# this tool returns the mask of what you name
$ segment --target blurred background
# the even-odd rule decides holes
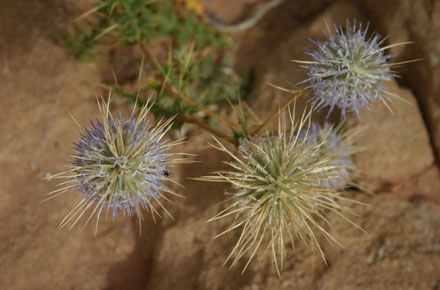
[[[387,84],[390,90],[414,104],[392,103],[394,116],[381,104],[374,105],[371,114],[363,112],[360,120],[348,120],[369,127],[361,142],[370,148],[356,156],[356,165],[362,173],[362,184],[371,193],[347,192],[350,197],[371,205],[354,207],[358,215],[352,219],[368,233],[364,234],[332,213],[328,216],[344,247],[332,246],[319,236],[328,259],[326,266],[319,255],[300,243],[288,251],[281,278],[277,277],[270,258],[255,260],[244,274],[240,274],[245,260],[230,270],[222,265],[238,236],[234,233],[212,240],[228,225],[223,222],[206,224],[207,220],[221,209],[226,187],[185,179],[205,175],[224,166],[220,163],[227,157],[207,147],[210,135],[197,129],[189,133],[188,140],[179,150],[196,154],[202,162],[179,167],[172,175],[185,186],[184,197],[168,207],[176,220],[165,218],[156,224],[146,215],[140,236],[135,220],[121,215],[114,221],[103,222],[95,236],[94,224],[69,230],[56,227],[79,200],[77,195],[70,194],[42,203],[46,193],[54,190],[55,182],[42,180],[48,174],[62,171],[77,138],[77,128],[69,113],[82,125],[99,116],[95,96],[109,93],[95,84],[112,80],[109,62],[83,62],[69,54],[56,38],[74,19],[94,6],[95,0],[0,0],[0,289],[249,289],[440,289],[440,73],[440,0],[361,0],[357,1],[287,0],[267,12],[257,24],[244,31],[228,33],[235,43],[233,50],[233,66],[237,71],[245,70],[247,74],[245,88],[251,93],[247,103],[260,117],[267,116],[289,99],[289,95],[271,87],[268,82],[286,87],[307,77],[291,59],[307,59],[303,48],[314,48],[309,39],[323,39],[326,23],[344,25],[347,19],[370,24],[370,29],[388,37],[385,45],[408,41],[415,43],[390,49],[394,62],[420,58],[424,60],[396,68],[402,77]],[[213,19],[222,24],[237,24],[251,17],[270,1],[264,0],[196,0],[187,2],[185,7],[198,13],[197,17]],[[117,47],[104,50],[122,85],[134,86],[142,55],[134,48]],[[130,104],[121,101],[113,104],[112,111],[130,111]],[[226,108],[222,114],[233,116]]]

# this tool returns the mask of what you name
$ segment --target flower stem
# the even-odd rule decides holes
[[[185,116],[179,116],[173,120],[177,122],[182,121],[192,123],[207,131],[220,138],[225,139],[230,142],[234,144],[236,144],[235,143],[231,141],[230,137],[223,133],[211,127],[205,123],[201,120],[193,116],[183,115]]]
[[[185,102],[190,105],[194,105],[197,103],[182,93],[179,93],[177,89],[162,76],[159,75],[164,84],[165,88],[170,95],[175,99],[179,97]],[[213,112],[200,105],[197,105],[197,108],[202,111],[206,114],[211,117],[219,120],[225,123],[234,128],[239,129],[241,128],[240,125]],[[144,45],[142,42],[138,42],[140,47],[147,60],[154,70],[158,71],[160,68],[160,66],[156,59]]]
[[[299,91],[301,92],[297,93],[293,90],[289,90],[272,85],[273,86],[284,91],[295,94],[294,95],[288,102],[287,102],[281,107],[271,115],[259,126],[252,131],[249,135],[251,136],[255,135],[261,131],[265,126],[277,116],[299,97],[303,95],[307,92],[307,90]]]

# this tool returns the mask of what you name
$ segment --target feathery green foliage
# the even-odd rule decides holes
[[[170,0],[99,0],[92,9],[80,16],[72,25],[69,30],[64,32],[58,41],[69,52],[78,58],[84,60],[103,59],[102,55],[97,54],[99,46],[109,46],[114,47],[120,45],[131,46],[169,42],[169,56],[165,63],[155,60],[153,54],[148,60],[152,70],[147,72],[156,80],[154,85],[148,88],[156,91],[157,99],[151,111],[157,117],[188,116],[197,113],[192,104],[187,104],[164,88],[168,86],[173,86],[179,95],[184,94],[199,105],[216,107],[224,105],[226,99],[237,101],[237,92],[241,89],[245,93],[246,74],[238,75],[232,68],[232,60],[230,50],[232,46],[231,40],[224,34],[217,31],[190,11],[183,11]],[[135,93],[125,91],[117,84],[103,84],[107,88],[112,88],[115,93],[128,99],[142,101],[137,98],[139,91]],[[180,118],[174,127],[181,126],[186,118]]]

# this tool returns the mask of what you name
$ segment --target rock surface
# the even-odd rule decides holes
[[[426,128],[422,117],[418,108],[416,99],[409,90],[397,87],[399,86],[393,81],[386,84],[389,92],[396,94],[403,98],[407,103],[397,100],[389,105],[392,111],[391,113],[382,102],[378,101],[372,104],[369,111],[364,108],[361,112],[359,120],[351,118],[357,125],[365,128],[361,136],[358,141],[358,146],[366,148],[355,156],[356,167],[363,179],[363,183],[368,183],[368,186],[374,190],[378,189],[385,184],[395,184],[417,175],[425,171],[434,165],[434,157]]]
[[[404,81],[409,84],[415,93],[419,100],[426,118],[437,156],[437,163],[440,158],[440,46],[440,4],[438,1],[422,0],[418,1],[406,0],[386,0],[377,5],[377,1],[371,0],[362,0],[374,25],[382,34],[390,36],[388,43],[390,44],[410,41],[415,43],[409,45],[396,47],[391,51],[399,54],[395,57],[395,61],[404,61],[419,58],[423,60],[405,66],[399,69],[404,77]]]
[[[222,265],[238,237],[238,232],[232,232],[213,241],[213,237],[225,229],[231,220],[209,223],[205,222],[223,208],[224,192],[229,188],[221,184],[202,183],[184,177],[198,177],[221,168],[226,156],[211,149],[203,149],[209,136],[196,130],[190,137],[190,141],[179,150],[196,153],[203,162],[186,165],[172,173],[185,186],[184,199],[172,199],[177,205],[169,207],[176,221],[166,218],[154,224],[147,214],[142,224],[143,234],[139,236],[137,222],[125,217],[102,223],[95,237],[93,223],[84,229],[60,230],[56,226],[78,201],[78,196],[68,194],[44,203],[39,203],[56,184],[41,179],[48,174],[62,170],[75,141],[77,128],[69,113],[81,124],[86,125],[89,119],[99,116],[94,95],[103,93],[93,83],[106,77],[99,66],[80,63],[69,57],[46,36],[57,25],[56,21],[69,18],[57,1],[31,1],[23,2],[17,1],[0,10],[0,19],[6,19],[0,28],[0,130],[2,136],[0,146],[0,289],[16,290],[31,289],[250,289],[438,289],[440,285],[440,234],[437,227],[440,222],[440,183],[438,166],[434,162],[427,133],[417,106],[396,103],[391,106],[397,115],[393,117],[380,103],[373,109],[374,119],[363,115],[362,122],[370,125],[364,142],[374,145],[370,152],[358,156],[357,163],[379,194],[369,195],[349,191],[348,196],[371,206],[356,205],[355,210],[360,216],[350,217],[368,233],[363,233],[333,213],[328,216],[345,248],[329,245],[322,236],[318,237],[328,258],[328,266],[305,245],[298,243],[295,250],[289,249],[281,278],[277,277],[268,256],[259,263],[256,259],[244,274],[240,275],[245,259],[230,270]],[[304,59],[303,47],[311,47],[308,37],[320,38],[325,27],[324,18],[330,23],[344,24],[346,18],[365,19],[355,1],[316,1],[291,1],[270,12],[261,23],[251,30],[238,36],[237,66],[252,66],[255,75],[254,86],[257,95],[251,105],[262,118],[269,115],[280,103],[288,100],[289,96],[266,85],[268,81],[286,87],[303,79],[304,75],[290,59]],[[383,23],[381,30],[388,31],[394,42],[418,38],[428,48],[439,44],[427,36],[435,34],[434,28],[415,30],[401,19],[388,27],[376,17],[375,23]],[[434,92],[437,64],[419,76],[405,73],[405,78],[421,92]],[[216,0],[211,3],[231,23],[247,13],[242,11],[229,11],[223,0]],[[438,2],[413,13],[418,17],[420,11],[434,11],[421,25],[438,27]],[[402,2],[402,8],[398,5],[392,9],[408,19],[410,12],[426,1]],[[415,99],[408,90],[391,83],[390,88],[415,104]],[[243,0],[233,6],[260,5],[265,1]],[[392,12],[380,11],[369,0],[365,4],[374,15]],[[422,53],[404,50],[401,55],[413,58]],[[34,13],[32,17],[24,17],[25,10]],[[426,89],[421,81],[424,77],[427,81]],[[385,0],[383,5],[396,2]],[[122,105],[113,111],[126,108]],[[81,1],[84,8],[88,1]]]
[[[207,208],[204,213],[181,220],[164,234],[156,252],[150,283],[146,289],[326,289],[436,289],[440,282],[440,235],[436,227],[440,220],[440,206],[423,202],[407,202],[391,195],[365,196],[354,193],[350,197],[370,204],[370,206],[357,206],[355,209],[359,217],[352,219],[368,233],[363,233],[336,215],[330,214],[328,218],[334,227],[344,248],[328,245],[323,237],[319,237],[328,258],[326,267],[321,257],[299,242],[294,250],[288,247],[286,260],[281,278],[278,278],[272,266],[268,254],[260,264],[256,258],[244,274],[240,275],[244,260],[230,270],[221,266],[238,237],[237,233],[230,233],[213,241],[213,237],[224,229],[229,221],[216,222],[208,226],[205,221],[219,210],[219,206],[213,205]],[[262,256],[262,250],[256,254]]]
[[[5,9],[1,9],[1,14],[7,11],[10,15],[1,19],[7,22],[0,30],[0,36],[7,42],[0,53],[0,82],[2,88],[0,94],[0,130],[1,134],[0,149],[0,289],[141,289],[145,283],[145,268],[143,259],[136,252],[140,251],[138,233],[129,218],[119,218],[114,222],[103,222],[95,237],[93,225],[83,230],[79,227],[71,231],[58,229],[58,224],[79,200],[77,195],[68,194],[42,203],[47,193],[55,189],[55,181],[41,180],[48,173],[55,173],[64,169],[72,149],[72,142],[76,141],[78,128],[70,117],[69,112],[84,126],[90,118],[98,116],[95,95],[100,92],[93,83],[100,79],[96,65],[84,65],[67,56],[63,50],[46,37],[47,30],[54,27],[46,19],[52,17],[63,17],[57,4],[49,2],[34,1],[27,3],[34,8],[24,7],[19,1]],[[31,18],[21,17],[24,10],[42,12]],[[7,28],[16,29],[15,39],[9,39]],[[110,285],[115,288],[106,288]]]

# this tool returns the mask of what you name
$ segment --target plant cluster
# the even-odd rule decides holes
[[[69,29],[61,34],[57,41],[72,55],[82,60],[99,60],[99,50],[107,47],[130,46],[138,46],[145,50],[149,46],[166,46],[169,51],[169,57],[165,63],[159,62],[149,49],[147,59],[154,70],[148,72],[151,80],[138,89],[142,91],[147,90],[153,90],[157,96],[151,111],[157,117],[167,117],[185,115],[194,111],[191,105],[182,101],[180,95],[184,93],[188,98],[205,106],[225,104],[227,99],[237,101],[237,92],[245,87],[247,76],[245,72],[240,75],[236,73],[232,67],[232,54],[233,42],[224,34],[220,33],[194,12],[201,9],[194,9],[196,1],[189,1],[189,9],[182,9],[181,5],[175,5],[169,0],[154,1],[150,0],[101,0],[96,3],[94,8],[77,18]],[[106,88],[111,89],[118,94],[134,100],[138,92],[124,91],[116,80],[114,84],[101,84]],[[175,88],[177,92],[171,92],[163,87],[164,80]],[[179,119],[177,123],[181,125],[185,121]],[[143,100],[137,99],[140,104],[145,105]]]
[[[112,93],[135,101],[132,116],[127,119],[112,117],[109,107],[110,101],[98,100],[102,119],[91,123],[91,128],[85,128],[75,148],[73,167],[49,178],[68,179],[60,183],[60,188],[50,193],[50,198],[72,190],[80,191],[82,200],[59,225],[64,226],[71,222],[73,227],[90,207],[94,207],[85,224],[97,215],[96,227],[102,211],[111,212],[113,219],[119,211],[143,219],[142,208],[151,213],[154,219],[158,214],[155,204],[168,213],[162,202],[169,194],[178,195],[165,184],[175,181],[170,176],[172,165],[188,161],[183,153],[169,153],[183,140],[163,141],[165,134],[177,124],[191,123],[211,133],[216,141],[213,147],[230,155],[229,168],[198,179],[210,182],[226,182],[231,184],[230,205],[209,221],[233,218],[232,225],[217,236],[237,230],[241,233],[227,260],[232,260],[232,266],[243,257],[247,257],[246,269],[261,247],[263,253],[270,252],[278,274],[285,258],[285,240],[289,240],[293,247],[296,240],[301,240],[325,257],[316,234],[320,233],[330,242],[340,244],[321,221],[332,228],[325,215],[331,211],[351,223],[347,214],[353,214],[350,205],[355,202],[343,196],[344,189],[355,184],[350,174],[356,169],[351,157],[358,150],[356,139],[362,129],[356,128],[346,130],[342,124],[337,126],[326,123],[322,126],[311,122],[312,111],[321,107],[340,108],[344,120],[347,113],[355,113],[358,118],[361,107],[368,107],[375,99],[386,103],[399,97],[387,91],[382,82],[395,76],[390,58],[384,51],[394,45],[380,47],[384,40],[377,35],[369,36],[368,31],[347,22],[346,27],[335,27],[336,35],[328,31],[324,42],[314,41],[318,49],[306,53],[313,58],[309,61],[299,61],[308,72],[307,87],[288,91],[292,94],[289,101],[255,127],[249,125],[246,108],[251,116],[255,114],[237,97],[238,106],[231,103],[238,120],[230,120],[207,108],[208,103],[197,100],[203,87],[207,95],[210,87],[219,96],[229,99],[234,92],[225,84],[230,81],[212,71],[214,59],[207,51],[225,48],[224,36],[193,15],[182,16],[169,1],[125,0],[100,0],[96,7],[81,18],[85,18],[95,15],[94,21],[87,22],[87,30],[80,30],[79,39],[83,49],[104,41],[104,35],[116,37],[118,43],[139,46],[159,83],[154,99],[143,100],[141,84],[137,93],[125,92],[117,85],[105,85]],[[173,36],[178,44],[165,64],[160,64],[147,45],[159,36]],[[295,116],[295,100],[302,96],[311,96],[310,100],[313,105],[302,113],[300,118]],[[266,129],[269,122],[278,117],[278,130],[272,132]],[[231,131],[220,130],[215,124],[226,125]],[[155,116],[156,122],[146,120],[149,112]]]

